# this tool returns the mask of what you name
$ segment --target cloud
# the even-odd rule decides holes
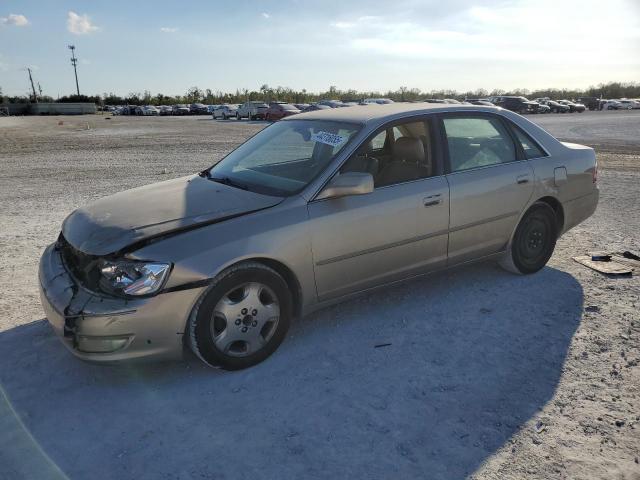
[[[329,25],[335,28],[346,30],[349,29],[353,28],[357,25],[355,23],[351,22],[337,21],[339,22],[333,22]]]
[[[69,10],[67,18],[67,25],[68,31],[74,34],[79,35],[88,34],[99,30],[99,28],[91,22],[90,18],[86,15],[81,15]]]
[[[19,27],[23,27],[29,25],[29,21],[24,15],[20,14],[12,14],[14,13],[8,15],[8,17],[0,17],[0,25],[11,25]]]
[[[271,15],[270,14],[266,12],[262,12],[262,17],[266,19],[270,19],[271,17]]]
[[[160,27],[160,31],[164,33],[174,33],[178,31],[178,28],[176,27]]]

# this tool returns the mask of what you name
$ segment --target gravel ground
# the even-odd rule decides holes
[[[259,122],[212,121],[208,118],[48,117],[0,118],[0,353],[0,479],[188,479],[309,478],[640,479],[640,313],[640,277],[611,279],[573,263],[570,257],[592,250],[640,250],[640,111],[530,116],[559,139],[593,145],[599,154],[601,199],[597,214],[562,237],[548,267],[534,276],[514,277],[489,264],[480,264],[416,280],[318,312],[296,323],[278,352],[262,364],[245,371],[229,373],[209,370],[193,359],[178,363],[103,367],[79,362],[64,350],[44,320],[37,293],[37,262],[42,249],[56,238],[62,220],[74,208],[109,193],[201,170],[265,125]]]

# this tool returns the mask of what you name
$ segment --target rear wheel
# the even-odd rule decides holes
[[[230,268],[216,277],[212,285],[196,305],[189,319],[188,334],[189,345],[194,353],[208,365],[229,370],[236,370],[250,367],[264,360],[276,350],[285,337],[292,317],[292,296],[284,279],[274,270],[260,263],[248,262]]]
[[[518,274],[529,274],[537,272],[545,266],[553,253],[558,235],[557,219],[554,211],[548,204],[536,201],[526,213],[519,223],[509,248],[500,264],[505,270]]]

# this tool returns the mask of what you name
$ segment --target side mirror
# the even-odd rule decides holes
[[[373,192],[374,188],[374,182],[373,177],[370,173],[350,172],[345,173],[334,176],[327,186],[319,193],[316,199],[321,199],[334,198],[352,195],[360,195]]]

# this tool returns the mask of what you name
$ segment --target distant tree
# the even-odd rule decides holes
[[[203,92],[196,86],[194,86],[189,89],[186,93],[186,101],[189,103],[198,103],[202,100],[203,96]]]
[[[94,103],[100,105],[102,104],[102,100],[99,95],[94,96],[80,95],[70,95],[68,96],[64,96],[57,99],[56,103]]]

